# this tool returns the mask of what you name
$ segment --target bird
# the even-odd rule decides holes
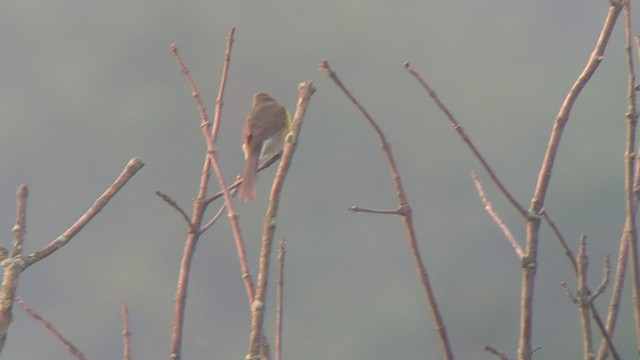
[[[245,160],[240,193],[240,199],[243,201],[254,201],[256,198],[256,189],[257,171],[259,159],[274,155],[283,149],[284,139],[291,129],[292,121],[289,111],[275,100],[266,92],[257,92],[253,97],[252,106],[246,119],[243,131],[243,137],[242,146],[244,153]]]

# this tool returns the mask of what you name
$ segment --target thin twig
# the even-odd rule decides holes
[[[214,225],[217,221],[224,213],[226,209],[226,204],[222,204],[222,205],[215,215],[204,225],[202,227],[199,232],[201,234],[207,231],[210,227]],[[238,188],[233,188],[231,191],[231,196],[234,198],[238,190]]]
[[[258,355],[262,333],[268,276],[273,239],[275,231],[279,203],[285,180],[292,162],[293,156],[297,145],[304,118],[311,96],[315,92],[315,88],[311,82],[303,82],[298,87],[298,101],[291,131],[286,137],[282,158],[277,169],[270,195],[269,202],[263,223],[262,241],[260,253],[255,297],[252,306],[252,318],[249,339],[249,349],[246,359],[255,359]]]
[[[556,237],[559,241],[575,273],[577,274],[577,266],[575,258],[573,252],[565,240],[559,229],[554,221],[550,217],[547,210],[543,208],[541,211],[542,216],[552,230]]]
[[[605,290],[608,285],[610,276],[610,259],[608,255],[607,255],[604,262],[603,269],[603,274],[601,282],[597,289],[593,294],[590,299],[590,302],[593,303],[597,297],[604,293]]]
[[[48,256],[65,245],[89,223],[108,203],[117,193],[144,165],[142,161],[136,158],[132,158],[128,163],[122,172],[114,182],[73,225],[66,230],[66,231],[40,250],[27,256],[26,261],[26,267],[30,266]]]
[[[462,126],[452,113],[440,99],[436,93],[421,76],[416,70],[412,68],[410,64],[407,61],[404,65],[405,69],[420,83],[442,112],[443,112],[462,141],[466,143],[469,148],[491,178],[503,194],[508,200],[518,211],[523,217],[527,218],[527,212],[523,206],[515,200],[514,196],[509,191],[499,178],[472,141],[470,137],[467,135]]]
[[[513,248],[517,255],[520,260],[524,256],[523,251],[521,247],[518,243],[513,234],[497,213],[493,207],[491,203],[486,196],[482,184],[479,179],[475,171],[471,171],[471,177],[477,190],[479,196],[484,205],[485,210],[491,217],[501,230]]]
[[[546,209],[542,208],[541,212],[544,219],[545,219],[563,248],[564,252],[571,264],[575,274],[577,277],[578,271],[578,266],[574,255],[570,247],[569,247],[556,224],[552,220],[548,214]],[[601,350],[606,347],[604,343],[607,343],[613,349],[612,353],[615,360],[619,360],[619,357],[610,337],[609,336],[604,324],[593,302],[591,302],[590,305],[591,314],[599,330],[603,337],[603,343]],[[605,259],[605,271],[607,282],[608,282],[610,269],[608,263],[609,259],[608,255]],[[603,287],[601,291],[605,291]],[[603,285],[606,287],[606,284],[600,284]]]
[[[16,302],[22,310],[34,319],[41,323],[47,329],[61,342],[62,342],[72,356],[73,356],[80,360],[87,360],[87,358],[79,349],[63,336],[57,328],[50,322],[44,319],[32,308],[21,299],[17,298]]]
[[[216,104],[214,116],[213,126],[211,130],[211,138],[212,143],[216,144],[220,124],[221,120],[223,101],[226,86],[228,75],[229,67],[231,59],[231,52],[234,40],[235,31],[235,27],[231,27],[231,28],[228,34],[226,46],[221,79],[218,94],[216,100]]]
[[[486,345],[484,349],[488,352],[497,356],[501,359],[499,360],[511,360],[506,354],[499,351],[493,347],[489,345]]]
[[[276,287],[276,299],[277,303],[276,308],[276,321],[275,325],[276,329],[275,334],[275,360],[281,360],[282,356],[282,339],[283,317],[283,297],[284,275],[285,251],[285,241],[281,238],[278,244],[278,263]]]
[[[602,321],[598,311],[594,304],[592,304],[591,309],[592,315],[598,326],[603,336],[604,343],[600,350],[598,354],[598,359],[600,359],[600,353],[607,354],[603,356],[608,356],[608,352],[610,349],[611,354],[615,360],[619,360],[621,359],[614,345],[611,336],[613,335],[606,331],[605,325]],[[602,352],[603,347],[607,351]]]
[[[410,205],[402,184],[395,160],[394,159],[390,145],[378,124],[373,119],[366,110],[354,97],[341,81],[325,59],[320,64],[319,69],[326,71],[328,75],[351,101],[361,113],[374,130],[386,159],[388,165],[391,178],[395,188],[399,207],[407,236],[419,277],[426,295],[439,336],[442,349],[445,359],[454,359],[453,351],[448,338],[445,324],[437,304],[433,290],[423,261],[420,253],[416,237]]]
[[[560,284],[560,285],[565,292],[566,296],[575,304],[578,305],[579,301],[574,295],[573,293],[566,282],[562,281]]]
[[[121,306],[123,318],[123,330],[122,334],[123,338],[123,360],[132,360],[131,351],[131,337],[129,317],[129,312],[128,305],[125,301]]]
[[[351,206],[347,209],[355,213],[360,212],[370,213],[375,214],[396,215],[402,215],[402,211],[400,209],[392,210],[379,210],[363,208],[358,206]]]
[[[190,228],[192,227],[191,221],[186,213],[177,203],[174,199],[173,199],[167,194],[163,192],[159,191],[155,191],[155,194],[162,199],[170,206],[176,210],[182,217]]]

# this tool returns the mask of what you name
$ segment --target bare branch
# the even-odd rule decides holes
[[[575,304],[578,305],[579,301],[578,300],[573,294],[571,290],[566,283],[567,282],[562,281],[561,284],[560,284],[568,298]]]
[[[17,200],[16,223],[12,229],[13,235],[12,248],[8,256],[11,258],[21,255],[23,251],[23,245],[26,232],[26,209],[28,193],[27,185],[22,185],[18,187],[17,196]]]
[[[217,138],[221,119],[223,101],[228,75],[229,68],[231,57],[231,52],[234,40],[235,31],[235,27],[231,27],[231,28],[228,34],[222,73],[218,94],[216,100],[216,106],[214,116],[213,126],[211,130],[211,134],[212,142],[216,143]]]
[[[590,297],[589,302],[593,303],[597,297],[604,293],[605,290],[608,285],[609,281],[610,273],[610,259],[608,255],[607,255],[604,262],[603,269],[603,274],[601,283],[594,294]]]
[[[573,106],[580,93],[596,70],[603,58],[604,52],[609,40],[614,26],[622,6],[615,5],[609,8],[609,12],[593,51],[585,67],[569,91],[556,117],[545,154],[529,209],[526,230],[526,249],[522,269],[521,310],[518,360],[530,360],[532,356],[533,326],[533,305],[540,222],[540,213],[543,207],[563,132]]]
[[[74,224],[54,240],[40,250],[27,256],[26,260],[26,267],[30,266],[50,255],[65,245],[89,223],[108,203],[129,180],[144,166],[143,162],[136,158],[132,158],[115,181]]]
[[[125,301],[121,307],[123,315],[123,330],[122,334],[123,338],[123,360],[132,360],[131,353],[131,335],[129,323],[129,314],[128,305]]]
[[[21,272],[28,266],[22,257],[22,248],[26,231],[26,211],[28,192],[26,185],[19,185],[16,195],[17,199],[16,222],[13,228],[13,236],[12,247],[10,257],[6,259],[0,264],[4,270],[2,285],[0,292],[0,353],[6,343],[7,332],[13,318],[12,311]]]
[[[544,219],[550,227],[563,248],[564,252],[573,268],[574,271],[577,275],[577,266],[574,254],[562,235],[559,229],[555,223],[548,214],[547,210],[543,208],[541,211],[541,213]]]
[[[630,1],[611,1],[610,13],[624,9],[625,27],[625,49],[627,64],[627,133],[624,158],[625,168],[625,196],[626,218],[620,241],[616,265],[616,272],[613,283],[606,323],[606,333],[600,345],[596,359],[603,360],[608,356],[610,348],[613,356],[619,358],[612,347],[610,338],[613,337],[620,307],[620,301],[626,275],[626,269],[630,251],[632,278],[633,306],[635,321],[636,340],[640,339],[640,297],[637,234],[637,227],[635,217],[637,211],[640,187],[640,169],[637,165],[640,160],[634,152],[637,122],[638,116],[636,109],[635,96],[636,89],[632,45],[632,33]],[[640,43],[636,36],[636,51],[640,52]]]
[[[377,214],[381,214],[396,215],[403,216],[403,214],[400,209],[394,210],[380,210],[368,209],[357,206],[351,206],[347,209],[355,213],[360,212],[370,213]]]
[[[211,165],[214,168],[220,187],[224,194],[225,204],[235,238],[243,274],[243,278],[250,304],[253,300],[255,291],[250,275],[243,241],[231,196],[218,161],[214,138],[215,138],[221,117],[222,103],[222,98],[226,84],[229,63],[235,29],[231,28],[228,34],[225,55],[225,63],[216,106],[215,123],[213,129],[209,123],[204,105],[201,100],[200,93],[187,67],[184,63],[175,44],[171,44],[171,50],[176,60],[187,80],[200,115],[202,132],[207,144],[207,156],[204,162],[199,191],[194,204],[194,210],[190,221],[193,226],[187,237],[180,269],[176,297],[170,354],[171,360],[180,360],[188,281],[190,269],[197,242],[201,233],[200,226],[207,206],[206,197]]]
[[[461,125],[431,87],[427,83],[416,70],[412,68],[407,61],[404,65],[405,69],[420,83],[442,112],[443,112],[462,141],[466,143],[469,148],[488,174],[504,195],[523,217],[527,218],[527,212],[523,206],[518,203],[502,182],[466,133]]]
[[[513,248],[517,255],[520,260],[524,255],[524,254],[522,249],[515,238],[513,234],[494,209],[491,203],[486,196],[482,184],[478,178],[476,172],[472,170],[471,177],[476,187],[479,196],[484,205],[485,210],[491,217],[501,230]]]
[[[629,0],[620,1],[624,11],[626,43],[625,45],[627,65],[627,94],[628,110],[626,115],[627,121],[627,135],[624,160],[625,160],[625,197],[626,213],[625,230],[629,244],[632,278],[632,290],[633,307],[635,322],[636,342],[640,344],[640,253],[639,255],[636,215],[637,207],[634,207],[635,202],[634,195],[635,157],[635,147],[638,117],[636,106],[635,74],[634,71],[632,42],[633,38],[631,20],[631,6]],[[636,37],[636,41],[640,41]]]
[[[168,195],[163,192],[159,191],[155,191],[155,194],[165,201],[168,205],[172,207],[180,214],[187,224],[190,229],[192,226],[191,221],[185,211],[179,206],[175,200],[174,200]]]
[[[270,195],[268,207],[263,222],[262,244],[260,254],[255,297],[252,304],[252,314],[251,329],[249,337],[249,349],[246,359],[253,359],[257,357],[262,334],[270,258],[280,198],[286,177],[292,161],[308,104],[315,88],[311,82],[303,82],[298,87],[298,101],[291,132],[287,136],[282,157],[277,170]]]
[[[200,229],[199,233],[202,234],[207,231],[210,227],[214,225],[220,217],[225,212],[226,208],[226,204],[223,204],[215,215]],[[234,198],[238,190],[238,187],[231,189],[231,196]]]
[[[395,187],[397,197],[399,202],[398,206],[403,215],[402,218],[405,228],[419,278],[424,289],[440,340],[441,346],[444,354],[444,358],[449,360],[454,358],[453,351],[449,341],[445,324],[437,304],[433,290],[423,261],[420,253],[416,237],[410,205],[402,184],[396,163],[392,153],[391,147],[380,127],[373,119],[366,110],[354,97],[341,81],[325,59],[319,66],[319,70],[325,70],[328,75],[358,109],[370,125],[374,130],[386,159],[392,181]]]
[[[276,349],[275,354],[275,360],[282,360],[282,339],[283,317],[283,297],[284,275],[285,251],[285,241],[281,238],[278,244],[278,265],[276,287],[276,297],[277,301],[276,312],[276,320],[275,327],[276,325],[275,345]]]
[[[21,299],[16,299],[16,302],[20,307],[23,311],[39,322],[55,336],[59,341],[63,343],[71,355],[80,360],[87,360],[87,358],[79,349],[63,336],[57,328],[50,322],[44,319],[32,308]]]
[[[504,353],[500,352],[496,349],[493,347],[489,345],[486,345],[484,350],[499,357],[500,360],[512,360]]]

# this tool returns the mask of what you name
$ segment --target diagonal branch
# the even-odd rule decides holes
[[[495,210],[493,206],[486,196],[484,189],[475,171],[471,171],[471,176],[479,196],[484,205],[485,209],[487,212],[502,231],[505,236],[513,248],[517,255],[520,260],[524,255],[523,251],[512,232],[500,217]]]
[[[48,256],[65,245],[89,223],[108,203],[127,182],[144,166],[143,162],[136,158],[132,158],[128,163],[122,172],[115,181],[74,224],[54,240],[40,250],[26,257],[26,267],[30,266]]]
[[[467,145],[471,151],[481,164],[490,177],[510,203],[514,206],[523,217],[527,218],[527,212],[523,206],[519,203],[517,201],[498,177],[492,168],[488,163],[467,134],[462,126],[452,113],[440,99],[436,93],[421,76],[408,62],[404,64],[405,69],[420,83],[439,108],[445,115],[458,135]]]
[[[396,163],[392,154],[391,147],[381,129],[375,121],[344,85],[325,59],[319,66],[319,70],[325,70],[329,76],[351,101],[361,113],[374,130],[379,141],[387,162],[391,178],[396,190],[396,194],[399,208],[405,228],[417,271],[424,290],[436,325],[445,359],[453,359],[454,357],[443,319],[437,304],[433,290],[424,263],[420,254],[413,223],[410,205],[402,184]]]

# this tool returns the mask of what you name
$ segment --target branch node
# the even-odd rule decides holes
[[[539,222],[541,220],[542,216],[542,212],[538,213],[536,213],[533,209],[529,209],[527,212],[527,220]]]

